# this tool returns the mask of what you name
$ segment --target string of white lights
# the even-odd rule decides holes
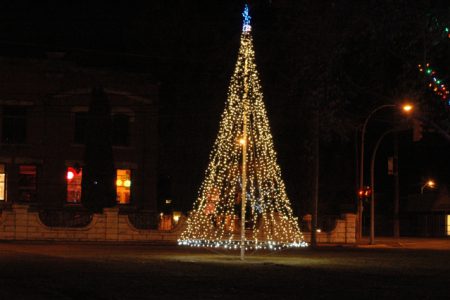
[[[229,249],[238,249],[241,244],[241,229],[239,225],[242,199],[245,199],[245,249],[265,249],[276,250],[288,247],[303,247],[307,246],[299,227],[297,218],[293,214],[290,202],[287,196],[279,167],[271,133],[258,73],[256,68],[248,7],[243,12],[244,22],[237,62],[230,83],[225,110],[222,115],[218,135],[210,155],[210,161],[192,211],[188,217],[186,229],[182,233],[178,241],[179,244],[197,247],[219,247]],[[242,191],[242,171],[243,155],[245,155],[246,169],[246,190]],[[246,131],[244,135],[244,119],[246,119]],[[242,153],[244,143],[246,151]]]

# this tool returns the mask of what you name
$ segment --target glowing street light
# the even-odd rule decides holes
[[[385,104],[378,107],[371,111],[365,120],[363,125],[361,134],[360,169],[360,174],[359,191],[363,190],[364,186],[364,145],[365,133],[367,125],[369,121],[373,114],[382,109],[390,107],[393,108],[401,109],[404,113],[408,114],[412,112],[414,107],[411,103],[405,103],[400,106],[397,104]],[[358,201],[357,210],[357,240],[360,240],[362,235],[362,200],[361,197]]]
[[[410,104],[405,104],[402,106],[402,110],[406,113],[410,113],[413,109],[413,106]]]
[[[423,194],[424,188],[427,187],[431,189],[434,189],[436,186],[436,184],[434,180],[430,179],[428,181],[427,180],[423,186],[422,184],[421,190],[421,194]]]

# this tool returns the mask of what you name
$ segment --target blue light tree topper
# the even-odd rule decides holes
[[[249,14],[249,9],[247,4],[245,4],[244,11],[242,14],[243,18],[244,16],[243,27],[243,32],[250,32],[251,30],[250,22],[251,18],[251,16]]]

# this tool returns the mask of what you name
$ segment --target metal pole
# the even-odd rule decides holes
[[[398,135],[396,132],[394,135],[394,155],[393,160],[394,174],[393,172],[394,178],[394,197],[393,230],[393,234],[395,238],[399,238],[400,236],[400,226],[399,213],[400,199],[399,176],[398,160],[399,150],[399,146]]]
[[[374,174],[374,170],[376,155],[377,151],[382,140],[386,135],[394,131],[395,131],[395,129],[391,129],[382,134],[380,138],[377,141],[374,149],[372,154],[371,161],[370,171],[371,181],[371,186],[372,190],[371,195],[370,209],[371,207],[370,214],[370,238],[369,242],[372,246],[374,244],[375,228],[374,222],[375,214],[375,197]]]
[[[366,127],[369,120],[373,114],[382,109],[388,107],[395,107],[398,105],[392,104],[386,104],[380,106],[376,108],[372,111],[370,113],[365,120],[362,129],[361,136],[361,140],[360,163],[360,179],[359,186],[360,190],[363,190],[364,186],[364,144]],[[360,240],[362,236],[362,214],[363,210],[362,199],[358,199],[357,211],[357,215],[358,225],[356,229],[357,229],[357,240]]]
[[[314,124],[314,128],[315,132],[313,140],[314,144],[314,184],[312,208],[311,231],[311,244],[312,248],[317,248],[317,231],[319,192],[320,162],[320,131],[319,108],[317,101],[316,106],[314,110],[315,117]]]
[[[244,65],[244,82],[243,105],[243,134],[242,157],[242,180],[241,203],[241,232],[240,259],[245,261],[245,224],[246,202],[246,171],[247,149],[247,95],[248,91],[247,78],[248,69],[247,61],[247,57],[246,55]]]
[[[242,181],[241,204],[241,260],[244,260],[245,246],[245,224],[246,202],[246,163],[247,141],[247,128],[246,130],[247,125],[245,103],[244,106],[244,122],[243,137],[244,143],[243,141],[242,160]]]

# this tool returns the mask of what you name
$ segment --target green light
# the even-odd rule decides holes
[[[433,73],[432,72],[432,69],[426,69],[426,73],[429,74]]]
[[[449,28],[447,26],[445,29],[445,32],[449,32]]]
[[[441,83],[441,80],[437,80],[436,83],[439,84]]]

